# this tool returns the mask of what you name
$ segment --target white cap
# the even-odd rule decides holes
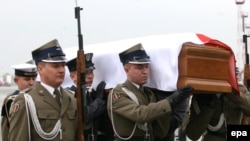
[[[13,65],[12,68],[15,69],[15,75],[27,77],[32,77],[37,76],[37,72],[36,67],[35,65],[26,63],[21,63],[23,64]]]

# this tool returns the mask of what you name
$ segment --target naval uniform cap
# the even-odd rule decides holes
[[[93,53],[86,53],[85,56],[85,67],[87,71],[90,71],[95,69],[94,64],[92,61]],[[69,72],[72,72],[77,70],[77,59],[75,58],[72,59],[66,62],[66,64],[69,70]]]
[[[24,63],[23,64],[13,65],[12,67],[15,71],[15,75],[19,76],[28,77],[36,77],[37,75],[37,73],[36,66],[32,64]]]
[[[25,63],[29,64],[34,64],[34,60],[30,60]]]
[[[34,62],[35,60],[35,64],[36,64],[41,61],[46,62],[64,62],[66,61],[65,56],[65,55],[62,50],[62,49],[59,44],[57,39],[55,39],[51,41],[34,50],[33,52],[32,50],[32,55]]]
[[[141,43],[139,43],[135,45],[124,51],[120,53],[119,54],[120,61],[123,63],[124,66],[126,63],[137,64],[148,64],[150,63],[150,59],[148,58],[150,58],[147,54]]]

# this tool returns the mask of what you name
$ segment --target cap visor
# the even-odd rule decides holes
[[[152,62],[147,58],[145,58],[143,59],[130,61],[127,63],[134,64],[148,64]]]
[[[92,67],[87,67],[86,70],[88,71],[95,70],[95,67],[91,66]]]
[[[63,56],[55,56],[57,57],[48,58],[41,60],[44,62],[66,62],[66,58]]]

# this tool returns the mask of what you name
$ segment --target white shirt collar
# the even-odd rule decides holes
[[[56,90],[52,87],[42,82],[41,81],[41,85],[54,97],[54,90]],[[57,88],[59,92],[60,92],[60,88]]]
[[[141,86],[131,81],[129,81],[139,89],[140,87]]]

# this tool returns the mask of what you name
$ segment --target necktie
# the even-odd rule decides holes
[[[55,88],[54,95],[55,93],[55,98],[59,105],[61,104],[60,99],[60,93],[57,88],[56,90]]]
[[[139,89],[142,93],[144,93],[144,89],[143,86],[142,87],[140,84]]]

